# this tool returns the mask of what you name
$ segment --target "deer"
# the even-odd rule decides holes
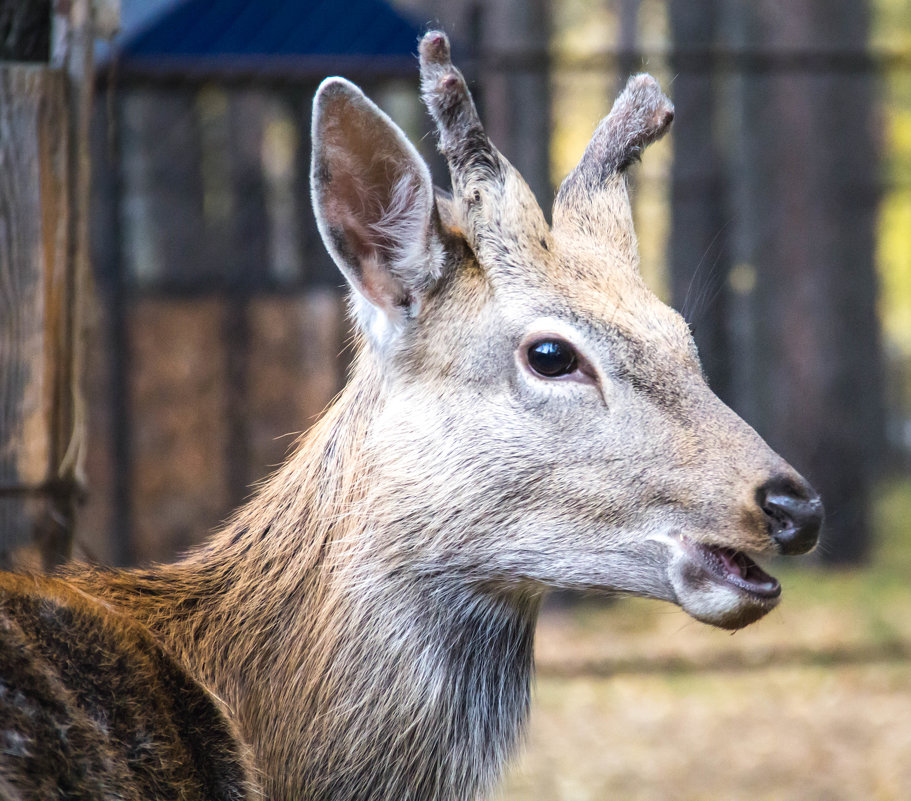
[[[283,464],[208,542],[173,564],[127,570],[74,564],[57,576],[2,579],[3,637],[27,643],[17,666],[8,661],[0,691],[5,726],[40,693],[68,695],[48,733],[73,710],[90,733],[75,749],[102,741],[106,760],[127,778],[143,747],[158,759],[165,789],[146,788],[116,797],[462,801],[490,794],[519,742],[529,715],[535,627],[543,596],[552,589],[635,595],[671,602],[699,621],[733,631],[755,622],[779,604],[782,586],[755,560],[812,551],[823,523],[823,505],[811,486],[708,388],[688,324],[649,290],[640,275],[626,171],[671,126],[674,106],[648,74],[632,76],[556,195],[550,225],[523,178],[489,140],[444,32],[429,31],[419,43],[421,90],[450,173],[452,192],[434,188],[428,167],[404,133],[358,87],[342,78],[326,78],[314,96],[311,181],[313,207],[323,241],[348,284],[358,344],[348,383]],[[30,751],[52,749],[17,717],[0,749],[0,796],[18,798],[50,797],[14,791],[28,774]],[[122,718],[121,739],[144,725],[145,741],[120,754],[105,730]],[[34,674],[48,679],[39,689],[12,691],[13,680]],[[84,775],[97,775],[103,762],[82,756]],[[110,684],[121,696],[104,698]]]

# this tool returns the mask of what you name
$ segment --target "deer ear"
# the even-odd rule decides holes
[[[441,276],[443,260],[429,169],[404,134],[357,86],[341,78],[328,78],[321,84],[314,100],[312,136],[311,189],[315,217],[325,245],[353,289],[352,298],[357,320],[370,337],[381,344],[394,336],[408,318],[416,314],[423,296]]]

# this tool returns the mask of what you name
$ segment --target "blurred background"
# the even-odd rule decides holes
[[[773,566],[785,584],[782,609],[731,639],[655,602],[561,599],[542,618],[538,647],[538,690],[528,747],[502,793],[502,799],[911,799],[911,360],[911,2],[904,0],[150,0],[121,0],[119,33],[95,47],[95,90],[91,113],[90,258],[95,287],[85,365],[85,498],[76,515],[75,556],[125,565],[172,558],[220,523],[272,469],[342,386],[350,356],[341,278],[319,241],[309,204],[309,115],[314,88],[325,75],[342,74],[360,84],[406,131],[432,165],[436,182],[448,183],[418,94],[416,40],[430,24],[446,28],[491,138],[524,175],[546,209],[629,74],[643,69],[657,76],[677,107],[675,126],[632,172],[631,187],[644,275],[658,295],[682,311],[692,328],[712,387],[822,492],[828,515],[823,545],[802,563]],[[28,519],[27,502],[8,497],[2,511],[10,527]]]

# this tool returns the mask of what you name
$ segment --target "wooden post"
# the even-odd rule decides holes
[[[16,18],[16,1],[0,0],[0,21],[14,20],[10,27],[31,42],[48,42],[48,63],[3,62],[0,66],[0,566],[51,567],[68,557],[73,537],[76,504],[83,488],[84,404],[81,385],[83,332],[90,279],[87,255],[88,174],[88,129],[92,81],[92,0],[56,0],[46,19],[47,31],[35,30],[42,18]],[[8,47],[3,55],[30,60],[41,56],[41,49]]]

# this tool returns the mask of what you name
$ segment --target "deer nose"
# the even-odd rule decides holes
[[[777,478],[768,482],[759,490],[757,500],[764,513],[769,525],[771,536],[783,554],[788,555],[802,554],[809,551],[816,545],[824,518],[824,509],[820,498],[810,485],[803,481],[797,482],[790,478]]]

